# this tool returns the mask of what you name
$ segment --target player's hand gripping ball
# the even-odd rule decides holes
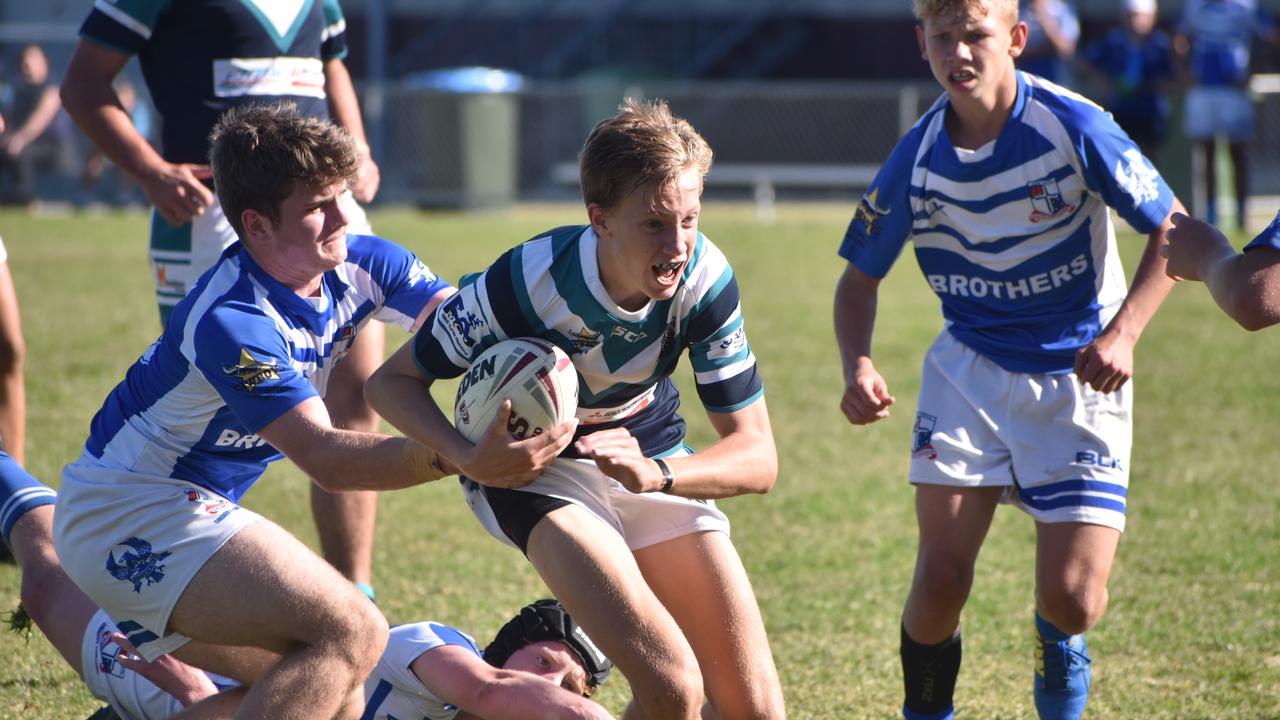
[[[569,421],[575,416],[578,400],[578,378],[572,361],[561,349],[546,341],[535,338],[517,338],[499,342],[478,356],[461,379],[455,403],[455,426],[468,441],[477,442],[495,418],[504,399],[509,398],[513,404],[507,428],[513,438],[520,440],[540,434],[548,429]]]

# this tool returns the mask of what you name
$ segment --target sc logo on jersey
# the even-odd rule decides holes
[[[615,338],[621,338],[629,343],[636,343],[648,337],[647,333],[640,331],[633,331],[621,325],[614,325],[611,336]]]

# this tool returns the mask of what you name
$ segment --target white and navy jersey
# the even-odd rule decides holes
[[[233,244],[175,308],[162,335],[128,371],[123,382],[113,390],[93,420],[82,461],[116,470],[189,481],[236,502],[279,453],[256,433],[302,401],[324,394],[332,369],[348,351],[361,327],[372,318],[410,329],[431,297],[449,287],[407,250],[379,237],[348,235],[348,260],[323,275],[320,297],[302,298],[260,269],[240,243]]]
[[[424,653],[446,645],[458,646],[475,653],[478,658],[482,653],[471,637],[454,628],[433,621],[392,627],[387,646],[374,670],[364,684],[366,706],[360,720],[452,720],[459,714],[460,709],[438,697],[427,688],[413,671],[411,665]]]
[[[840,255],[872,277],[884,278],[907,240],[913,241],[916,256],[930,286],[939,296],[950,333],[1010,372],[1065,373],[1071,370],[1075,351],[1093,340],[1118,309],[1127,291],[1107,206],[1111,207],[1141,233],[1157,231],[1173,206],[1173,194],[1155,169],[1105,111],[1080,96],[1034,76],[1019,72],[1017,98],[1012,114],[996,140],[973,152],[953,147],[944,125],[949,101],[945,94],[898,143],[858,208],[840,248]]]
[[[555,343],[572,358],[579,378],[579,435],[615,426],[627,427],[647,456],[665,455],[683,446],[684,421],[677,413],[680,396],[670,377],[681,355],[688,349],[700,398],[707,411],[725,413],[741,409],[763,396],[763,386],[744,329],[737,282],[726,258],[707,238],[699,233],[674,296],[631,312],[620,307],[607,295],[597,263],[597,237],[589,225],[554,229],[506,252],[484,272],[462,278],[460,292],[441,304],[415,338],[415,357],[420,369],[431,378],[458,377],[479,353],[502,339],[533,336]],[[571,444],[564,457],[575,457]]]
[[[1255,36],[1264,37],[1272,31],[1274,24],[1270,14],[1255,0],[1186,0],[1178,32],[1192,38],[1191,70],[1196,83],[1207,86],[1238,86],[1248,78],[1252,43]]]
[[[346,57],[345,21],[336,0],[96,0],[80,31],[83,39],[129,54],[137,54],[151,96],[163,122],[161,144],[164,158],[171,162],[208,163],[208,135],[220,114],[234,105],[292,100],[304,116],[328,117],[322,62]]]

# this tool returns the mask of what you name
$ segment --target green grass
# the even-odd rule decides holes
[[[780,477],[773,493],[722,502],[763,607],[792,718],[889,718],[902,702],[897,653],[899,615],[914,561],[915,531],[911,492],[904,479],[921,357],[940,325],[937,302],[907,255],[883,285],[875,348],[877,364],[900,401],[889,420],[863,429],[846,425],[837,410],[842,381],[830,321],[831,293],[843,263],[834,254],[852,206],[783,207],[776,224],[758,225],[747,207],[711,205],[702,227],[727,253],[740,276],[750,339],[760,361],[781,459]],[[1220,315],[1201,286],[1178,287],[1139,345],[1130,517],[1111,583],[1111,610],[1089,638],[1096,666],[1090,718],[1280,718],[1280,448],[1273,437],[1280,422],[1280,329],[1249,335]],[[106,393],[157,332],[145,254],[146,223],[140,214],[41,218],[6,212],[0,222],[22,306],[28,348],[29,468],[55,486],[61,465],[78,455],[90,419]],[[434,618],[468,629],[485,641],[516,606],[546,592],[519,554],[490,539],[470,516],[453,481],[385,495],[375,555],[380,604],[393,623]],[[1033,523],[1017,511],[1002,509],[988,538],[967,612],[965,663],[956,698],[963,717],[1030,718]],[[507,214],[470,216],[380,210],[372,217],[379,232],[412,248],[446,279],[479,267],[506,247],[550,226],[579,221],[581,210],[570,207],[528,207]],[[0,718],[83,718],[98,706],[38,633],[29,643],[6,635],[0,642]],[[303,476],[281,462],[250,493],[247,505],[279,521],[315,547]],[[692,393],[685,391],[692,443],[703,446],[713,437]],[[14,566],[0,566],[0,607],[16,602],[19,577]],[[616,677],[599,697],[616,713],[626,704],[626,683]],[[1122,241],[1130,274],[1142,240],[1126,234]],[[408,337],[392,330],[393,346]]]

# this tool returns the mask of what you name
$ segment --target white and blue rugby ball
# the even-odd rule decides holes
[[[469,441],[476,442],[489,427],[506,397],[512,401],[512,410],[507,429],[513,438],[520,440],[540,434],[573,418],[578,404],[578,378],[571,359],[552,343],[536,338],[517,338],[499,342],[480,354],[462,377],[455,402],[455,427]]]

